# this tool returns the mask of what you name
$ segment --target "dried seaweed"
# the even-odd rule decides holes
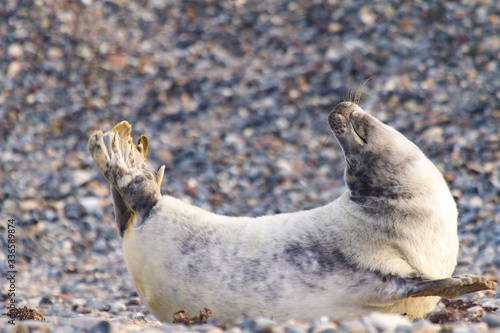
[[[495,311],[495,309],[484,307],[479,303],[473,301],[465,302],[461,300],[452,301],[445,299],[440,300],[445,306],[442,310],[430,313],[427,317],[431,322],[436,324],[451,323],[459,321],[474,322],[478,322],[489,312]],[[471,313],[468,309],[479,306],[485,311],[481,311],[478,313]]]
[[[204,310],[200,311],[200,312],[199,316],[190,317],[186,315],[186,314],[185,310],[181,310],[174,313],[173,316],[173,323],[176,324],[182,324],[188,326],[190,326],[196,324],[206,324],[208,320],[208,318],[212,315],[212,311],[210,309],[206,308]]]
[[[8,314],[3,314],[2,316],[10,317],[11,319],[24,320],[29,320],[46,321],[46,319],[43,315],[39,313],[34,309],[29,308],[26,306],[22,307],[24,308],[15,308],[10,310]]]

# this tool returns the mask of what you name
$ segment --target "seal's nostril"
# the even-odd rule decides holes
[[[328,119],[328,123],[331,128],[332,128],[334,122],[335,116],[335,110],[333,110],[329,115]]]
[[[333,132],[337,134],[345,132],[347,127],[347,121],[345,117],[340,114],[335,114],[337,113],[332,112],[329,116],[328,122],[330,127]]]

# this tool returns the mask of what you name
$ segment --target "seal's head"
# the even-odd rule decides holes
[[[423,194],[428,191],[429,177],[443,180],[441,174],[416,146],[395,129],[382,123],[377,119],[363,111],[355,102],[340,102],[331,113],[328,120],[334,134],[343,149],[347,164],[345,175],[346,184],[350,191],[351,200],[361,205],[375,207],[380,205],[412,198]]]

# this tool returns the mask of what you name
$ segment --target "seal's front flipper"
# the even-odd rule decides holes
[[[131,143],[131,126],[127,121],[123,121],[116,125],[115,126],[111,131],[117,133],[119,137],[123,140],[128,141],[129,139]]]
[[[484,290],[497,290],[497,283],[476,275],[461,275],[453,277],[437,280],[429,280],[418,282],[411,288],[408,296],[413,297],[436,296],[452,299],[468,293]]]
[[[95,132],[90,136],[88,147],[94,161],[108,181],[118,193],[114,193],[115,209],[119,208],[119,215],[129,220],[131,217],[124,207],[130,209],[137,215],[142,218],[147,214],[156,203],[160,200],[161,196],[158,184],[162,184],[159,176],[163,176],[163,167],[158,174],[146,165],[146,158],[148,147],[148,142],[146,137],[142,136],[139,140],[137,145],[134,144],[130,136],[131,130],[130,124],[126,122],[121,122],[110,131],[103,134],[100,130]],[[124,202],[120,202],[120,198],[117,194],[121,196]],[[121,231],[124,226],[120,226]]]
[[[111,131],[116,133],[121,139],[128,142],[128,143],[133,145],[132,139],[130,135],[131,135],[131,125],[126,121],[122,121],[114,127]],[[145,161],[147,156],[148,150],[148,146],[149,146],[147,137],[143,135],[139,138],[138,142],[135,146]],[[161,166],[157,172],[157,176],[156,178],[158,186],[160,189],[164,173],[165,166]]]

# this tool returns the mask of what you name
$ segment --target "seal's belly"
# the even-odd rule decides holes
[[[384,295],[386,277],[394,275],[405,276],[407,272],[401,272],[397,265],[389,265],[392,270],[387,273],[380,270],[373,263],[381,260],[389,264],[391,258],[398,258],[399,252],[372,253],[366,260],[368,267],[361,266],[348,256],[349,252],[357,250],[352,243],[349,247],[341,241],[346,231],[334,229],[330,225],[342,225],[339,221],[343,216],[333,214],[337,207],[335,203],[310,211],[251,219],[231,219],[184,208],[181,213],[171,213],[170,207],[177,207],[181,204],[164,199],[163,203],[137,228],[132,228],[124,235],[123,248],[127,268],[139,295],[154,315],[163,322],[171,322],[173,313],[185,309],[189,315],[197,315],[200,310],[209,308],[217,320],[228,321],[243,317],[271,316],[276,319],[306,319],[326,315],[336,319],[362,315],[374,310],[406,313],[411,316],[418,317],[431,310],[437,299],[431,297],[421,300],[386,299]],[[365,242],[357,241],[356,246],[369,245]],[[402,288],[393,292],[405,292]]]
[[[336,267],[335,271],[327,267],[328,261],[317,244],[312,248],[295,249],[303,252],[294,252],[289,248],[274,248],[268,244],[262,244],[257,248],[251,243],[204,244],[204,247],[187,246],[191,252],[180,246],[179,239],[169,238],[153,241],[150,236],[155,233],[146,226],[139,228],[132,228],[123,238],[123,249],[127,268],[139,295],[154,315],[161,321],[170,322],[174,313],[184,309],[189,315],[197,315],[200,310],[208,307],[213,313],[214,317],[221,321],[229,321],[244,317],[271,316],[276,319],[308,319],[319,316],[327,315],[337,318],[343,318],[355,314],[368,313],[369,309],[359,304],[351,296],[352,278],[348,268],[339,263],[330,263]]]

